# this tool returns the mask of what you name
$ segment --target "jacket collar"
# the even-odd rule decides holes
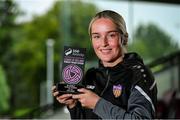
[[[128,65],[139,63],[144,64],[142,59],[138,54],[134,52],[129,52],[131,53],[126,53],[124,57],[122,62],[118,63],[116,66],[112,67],[104,67],[100,60],[99,61],[99,68],[102,69],[116,69],[118,66],[118,68],[121,67],[130,66]]]

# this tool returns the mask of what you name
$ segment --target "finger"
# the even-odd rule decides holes
[[[55,98],[61,103],[65,104],[69,104],[73,102],[75,100],[71,98],[73,97],[62,97],[64,98],[60,97]]]
[[[56,86],[52,86],[51,90],[54,91],[52,90],[56,89]]]
[[[72,94],[64,94],[58,97],[61,99],[66,99],[72,97]]]
[[[69,99],[65,101],[65,103],[66,105],[71,104],[75,101],[73,99]]]
[[[67,98],[65,97],[61,98],[63,97],[60,96],[55,98],[61,103],[65,103],[65,102]]]
[[[52,86],[51,90],[53,91],[51,92],[56,92],[57,90],[56,86]]]
[[[57,92],[53,92],[53,96],[56,97],[60,94],[59,93],[57,90]]]
[[[90,91],[84,88],[78,89],[78,91],[82,93],[88,93],[86,92]]]
[[[61,99],[57,97],[56,96],[57,101],[58,101],[63,104],[65,103],[65,99]]]
[[[75,94],[77,95],[72,95],[72,98],[75,99],[80,99],[81,98],[81,94]]]

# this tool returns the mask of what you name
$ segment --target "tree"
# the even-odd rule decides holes
[[[19,13],[18,12],[18,7],[13,0],[2,0],[4,1],[0,1],[0,63],[2,66],[2,68],[6,74],[6,78],[7,82],[3,82],[4,87],[0,87],[0,91],[4,91],[4,89],[7,89],[6,93],[8,97],[8,95],[11,93],[8,93],[10,90],[12,94],[11,95],[13,96],[13,89],[7,90],[9,89],[5,88],[9,85],[9,86],[13,86],[14,85],[13,81],[16,81],[15,73],[16,69],[15,66],[15,62],[14,53],[12,49],[12,47],[14,44],[14,36],[16,31],[15,30],[17,27],[15,23],[15,20]],[[9,105],[13,108],[14,103],[13,105],[14,100],[12,96],[11,98],[11,102],[9,102],[13,104]],[[1,79],[5,79],[4,76],[0,76],[2,77]],[[7,107],[9,106],[5,105],[7,109],[9,108]],[[7,99],[7,97],[5,97],[4,99]],[[4,80],[0,81],[2,82]],[[3,97],[1,97],[2,99],[3,99]],[[4,101],[3,104],[5,104]],[[8,109],[11,110],[13,109]]]
[[[16,36],[16,42],[12,49],[15,53],[16,63],[16,76],[18,79],[18,83],[15,90],[16,96],[16,104],[17,108],[35,108],[39,105],[40,93],[39,94],[40,88],[40,83],[46,80],[46,41],[49,37],[55,40],[55,49],[54,47],[55,52],[54,57],[55,57],[54,62],[55,70],[55,82],[59,81],[59,76],[60,72],[59,69],[61,57],[61,52],[63,45],[64,41],[63,36],[63,24],[62,20],[63,6],[63,1],[57,1],[52,8],[48,12],[43,15],[38,16],[34,16],[32,21],[19,24],[20,29]],[[88,29],[88,24],[92,15],[94,15],[97,10],[95,6],[91,4],[87,4],[80,2],[70,2],[71,11],[70,16],[70,20],[71,24],[70,29],[70,41],[74,41],[70,44],[82,47],[89,46],[89,42],[90,42],[87,29]],[[22,104],[23,101],[26,101],[26,104]]]
[[[4,71],[1,65],[0,66],[0,95],[4,95],[0,97],[0,113],[2,113],[6,111],[8,111],[10,106],[9,105],[9,101],[10,95],[9,86],[7,84],[6,76]]]
[[[152,60],[168,54],[179,49],[177,43],[166,33],[157,26],[153,24],[149,24],[147,25],[140,25],[136,30],[134,35],[134,39],[133,43],[129,46],[130,50],[129,48],[130,51],[135,51],[139,53],[140,53],[147,63],[147,61],[152,61]]]
[[[2,62],[6,62],[6,58],[4,58],[10,54],[10,50],[13,43],[13,31],[15,27],[15,18],[16,18],[18,14],[17,5],[11,0],[3,0],[5,1],[0,1],[0,29],[1,27],[0,32],[0,55],[2,59],[0,61]]]

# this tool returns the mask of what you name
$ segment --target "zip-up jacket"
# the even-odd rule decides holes
[[[91,109],[83,108],[79,102],[77,104],[75,108],[69,109],[70,113],[72,119],[142,119],[140,118],[147,119],[151,119],[155,118],[156,107],[157,97],[157,88],[156,83],[153,76],[151,72],[143,63],[142,59],[135,53],[126,53],[122,62],[113,67],[105,67],[99,62],[99,68],[92,68],[87,71],[83,81],[84,85],[93,86],[95,87],[94,92],[102,98],[96,103],[95,109]]]

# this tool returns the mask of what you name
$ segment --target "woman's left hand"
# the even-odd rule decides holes
[[[100,98],[98,95],[91,91],[84,88],[79,89],[77,90],[81,93],[77,94],[76,94],[72,96],[74,100],[75,99],[79,99],[78,100],[81,104],[82,106],[87,108],[94,109],[96,105],[96,104]]]

